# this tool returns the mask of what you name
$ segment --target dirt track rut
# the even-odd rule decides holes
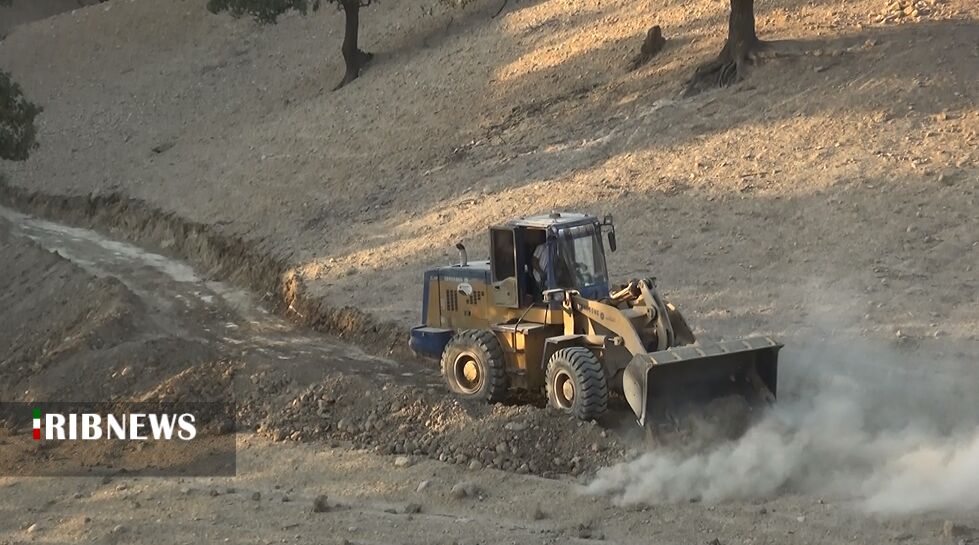
[[[245,361],[260,369],[272,366],[293,372],[295,379],[310,383],[325,373],[340,372],[375,376],[382,381],[397,376],[403,380],[413,377],[423,383],[435,380],[435,375],[428,370],[369,355],[356,347],[314,332],[305,331],[267,310],[249,293],[225,283],[207,279],[188,264],[105,236],[89,229],[67,226],[29,216],[0,206],[0,220],[5,222],[13,235],[27,238],[43,248],[56,253],[96,278],[116,278],[144,303],[153,322],[160,332],[215,345],[225,357]]]

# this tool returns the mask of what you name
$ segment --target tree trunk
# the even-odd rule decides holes
[[[684,96],[692,96],[710,88],[728,86],[744,79],[744,66],[750,62],[752,53],[765,45],[758,39],[755,28],[755,19],[753,9],[753,0],[731,0],[731,8],[729,20],[727,40],[720,54],[715,60],[700,66],[688,83]]]
[[[363,51],[358,48],[359,16],[359,12],[361,5],[360,0],[340,0],[345,16],[345,32],[341,50],[345,61],[345,74],[343,80],[336,86],[335,90],[340,88],[351,82],[359,76],[361,69],[372,59],[372,54]]]
[[[756,34],[753,7],[753,0],[731,0],[731,12],[729,20],[729,29],[726,47],[730,47],[733,58],[745,57],[760,44]]]

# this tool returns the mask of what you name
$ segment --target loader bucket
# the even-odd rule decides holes
[[[623,389],[626,399],[642,426],[664,414],[671,406],[681,403],[706,403],[714,399],[732,395],[740,395],[755,403],[766,403],[774,400],[777,384],[777,364],[778,352],[782,345],[767,337],[755,337],[741,340],[691,346],[684,346],[634,356],[624,371]]]

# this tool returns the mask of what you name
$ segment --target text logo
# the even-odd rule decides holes
[[[196,419],[193,413],[136,413],[116,414],[82,413],[45,413],[39,408],[33,408],[33,440],[38,441],[43,439],[47,441],[87,441],[104,440],[149,441],[192,440],[197,436]]]

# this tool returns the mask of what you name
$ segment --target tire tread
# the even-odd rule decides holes
[[[447,372],[452,363],[446,359],[453,349],[461,345],[465,348],[473,349],[486,355],[486,360],[484,364],[485,376],[485,385],[478,396],[490,403],[502,402],[506,399],[508,392],[508,379],[505,366],[505,358],[502,347],[495,335],[491,331],[470,329],[460,331],[454,335],[444,349],[441,364],[441,371],[446,381],[452,381]]]
[[[583,347],[570,347],[558,350],[551,357],[548,364],[546,376],[546,388],[549,401],[553,399],[552,384],[555,375],[559,367],[564,366],[571,372],[579,386],[575,402],[571,411],[581,420],[591,420],[603,414],[607,409],[609,393],[608,384],[602,364],[591,350]]]

